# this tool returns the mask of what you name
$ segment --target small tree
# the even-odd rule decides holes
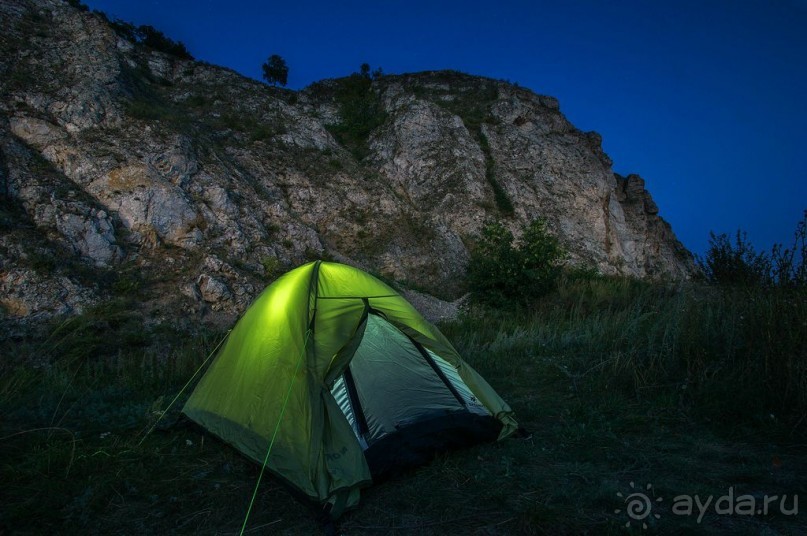
[[[269,84],[276,85],[286,86],[288,74],[288,67],[284,59],[280,55],[272,54],[262,66],[263,73],[263,77]]]
[[[474,245],[468,267],[468,282],[472,301],[498,307],[511,307],[515,305],[526,305],[546,294],[555,287],[560,271],[560,267],[565,254],[556,237],[550,234],[544,219],[536,219],[522,229],[522,236],[516,245],[513,235],[500,221],[490,221],[484,225]]]
[[[383,69],[379,67],[372,71],[369,63],[361,63],[358,75],[366,79],[373,80],[377,80],[384,76]]]

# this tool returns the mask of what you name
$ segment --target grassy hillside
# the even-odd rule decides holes
[[[783,515],[776,502],[767,515],[716,515],[713,507],[701,518],[676,514],[672,508],[676,495],[750,495],[761,502],[764,495],[787,495],[786,508],[791,507],[794,493],[807,498],[805,431],[807,408],[807,301],[802,290],[722,289],[697,285],[668,286],[623,279],[567,277],[555,291],[527,312],[507,313],[476,310],[440,328],[510,404],[532,436],[445,454],[427,466],[366,490],[361,507],[339,523],[346,534],[490,534],[667,533],[798,534],[807,531],[806,514]],[[137,533],[238,533],[259,469],[223,444],[189,426],[144,433],[221,340],[223,333],[186,333],[166,326],[150,325],[125,302],[116,302],[45,328],[40,335],[6,338],[0,350],[6,358],[0,364],[0,494],[0,532]],[[252,533],[310,534],[318,529],[306,510],[271,479],[263,483],[248,526]],[[653,500],[653,514],[644,520],[649,529],[627,516],[624,497],[639,488]]]

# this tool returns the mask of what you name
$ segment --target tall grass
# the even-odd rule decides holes
[[[43,327],[43,333],[26,339],[0,342],[0,351],[5,357],[0,367],[0,477],[4,490],[0,513],[0,529],[9,527],[25,533],[119,533],[126,524],[130,527],[123,532],[194,532],[193,528],[181,528],[183,522],[198,523],[197,518],[177,519],[152,513],[158,500],[177,503],[182,495],[191,515],[199,502],[193,488],[212,485],[201,476],[176,480],[176,473],[209,474],[199,468],[198,449],[189,446],[188,431],[178,430],[171,434],[145,436],[171,400],[203,362],[223,334],[207,332],[190,334],[159,326],[146,326],[142,317],[113,303]],[[206,452],[205,462],[220,472],[222,464],[233,463],[233,454],[222,449]],[[211,492],[203,503],[211,513],[217,494]],[[242,512],[239,503],[228,515],[234,519]],[[188,451],[188,456],[178,456],[179,448]],[[250,480],[244,478],[243,496]]]
[[[732,422],[772,419],[800,425],[807,412],[807,297],[802,289],[719,288],[696,284],[674,286],[614,278],[566,277],[555,292],[526,310],[511,312],[476,309],[441,327],[465,358],[485,372],[517,375],[523,367],[541,365],[569,377],[576,389],[620,392],[641,399],[676,393],[676,399],[698,414]],[[48,327],[46,335],[27,341],[8,341],[2,352],[11,357],[0,364],[0,405],[19,405],[35,393],[40,399],[27,405],[58,415],[90,393],[125,400],[134,392],[141,401],[177,390],[196,370],[222,333],[187,334],[168,328],[143,329],[143,319],[128,310],[126,304],[112,303]],[[43,425],[43,420],[30,415],[32,425]]]
[[[519,368],[537,363],[548,364],[571,378],[576,389],[619,390],[640,398],[678,394],[674,399],[699,414],[731,422],[773,419],[798,424],[807,412],[807,300],[802,289],[715,288],[697,284],[678,286],[644,283],[631,279],[588,278],[567,278],[554,294],[535,304],[530,311],[517,314],[476,310],[457,322],[443,327],[464,355],[478,367],[488,370],[508,370],[517,375]]]
[[[7,340],[0,343],[0,349],[7,357],[0,365],[0,403],[8,422],[24,422],[32,428],[70,423],[84,429],[89,421],[101,431],[126,430],[146,417],[155,398],[175,393],[192,376],[224,333],[205,331],[190,334],[165,326],[145,326],[143,317],[127,307],[126,302],[111,302],[91,309],[83,314],[58,321],[42,327],[41,332],[21,341]]]
[[[21,368],[4,377],[1,403],[4,411],[5,426],[0,426],[0,437],[7,438],[16,434],[39,430],[49,431],[48,440],[54,430],[68,430],[83,438],[92,436],[115,434],[128,442],[137,440],[155,422],[174,395],[193,374],[200,361],[195,353],[178,351],[167,361],[147,354],[143,360],[116,358],[103,362],[88,363],[71,369],[55,366],[36,375],[24,373]],[[172,409],[174,419],[180,407]]]

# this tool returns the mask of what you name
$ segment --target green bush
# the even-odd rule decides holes
[[[133,118],[148,121],[168,121],[177,126],[184,126],[188,119],[184,110],[180,107],[176,106],[169,100],[165,96],[161,86],[171,85],[168,81],[154,76],[145,65],[139,65],[135,67],[124,65],[121,72],[121,81],[129,97],[124,103],[126,114]]]
[[[556,237],[549,233],[545,220],[540,218],[533,221],[523,229],[522,236],[516,245],[513,235],[501,222],[491,221],[485,224],[473,247],[467,273],[468,283],[472,301],[500,308],[510,308],[516,306],[525,306],[554,289],[561,271],[560,266],[565,254]]]
[[[140,25],[137,30],[137,35],[142,43],[156,50],[185,59],[193,60],[193,56],[188,51],[183,43],[178,41],[174,41],[166,36],[161,32],[153,27],[148,25]]]

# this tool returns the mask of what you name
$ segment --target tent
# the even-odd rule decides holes
[[[518,429],[510,408],[478,373],[463,361],[447,339],[391,287],[359,269],[332,262],[315,261],[284,274],[260,294],[233,328],[226,342],[184,406],[183,412],[192,420],[265,467],[302,496],[322,506],[334,518],[358,503],[360,489],[400,466],[421,464],[439,451],[486,440],[504,439]]]

